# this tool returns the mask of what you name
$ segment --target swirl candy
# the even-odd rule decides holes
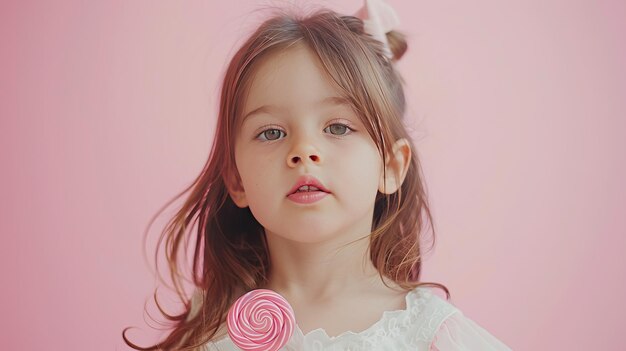
[[[287,301],[280,295],[272,290],[258,289],[249,292],[240,297],[229,309],[227,321],[228,333],[232,341],[240,348],[245,351],[276,351],[285,345],[291,337],[295,328],[295,318],[293,310]]]

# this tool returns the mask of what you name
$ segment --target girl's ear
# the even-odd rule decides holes
[[[386,160],[385,171],[386,175],[381,171],[379,186],[379,191],[384,194],[394,194],[401,186],[407,173],[411,158],[411,150],[409,142],[403,138],[395,142],[392,148],[392,155],[388,155],[388,159]]]
[[[248,204],[244,188],[241,184],[240,177],[236,171],[234,177],[232,172],[229,172],[229,175],[225,177],[225,184],[232,200],[239,208],[244,208],[248,206]]]

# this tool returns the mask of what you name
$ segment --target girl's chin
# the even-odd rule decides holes
[[[295,244],[317,244],[322,243],[332,238],[332,234],[320,234],[320,232],[306,232],[295,230],[294,229],[293,234],[274,234],[268,235],[268,240],[277,239],[281,241],[289,242]]]

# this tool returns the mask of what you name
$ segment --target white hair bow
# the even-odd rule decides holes
[[[374,38],[382,42],[384,46],[385,55],[390,59],[393,58],[386,35],[389,32],[398,26],[399,20],[397,15],[393,8],[382,0],[365,0],[363,6],[356,12],[354,16],[360,18],[364,23],[364,30]]]

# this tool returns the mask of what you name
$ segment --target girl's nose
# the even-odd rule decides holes
[[[322,161],[320,153],[312,146],[310,144],[306,146],[301,144],[295,148],[289,153],[287,161],[289,167],[294,167],[301,163],[309,163],[318,164]]]

